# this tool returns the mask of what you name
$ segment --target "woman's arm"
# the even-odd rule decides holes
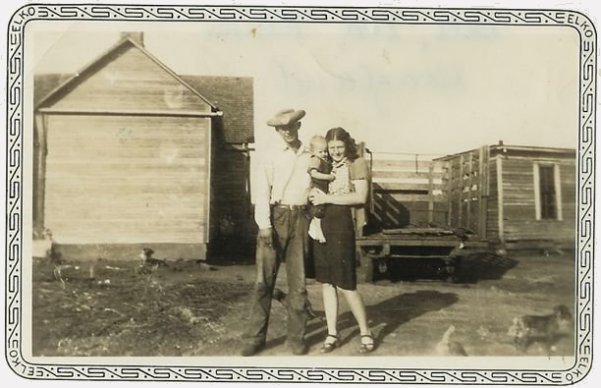
[[[364,179],[353,181],[355,192],[344,194],[325,194],[321,192],[312,192],[310,196],[311,202],[315,205],[325,204],[346,205],[362,205],[367,202],[368,194],[368,181]]]

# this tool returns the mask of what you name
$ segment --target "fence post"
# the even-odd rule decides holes
[[[368,182],[368,202],[362,208],[354,207],[355,231],[357,237],[363,237],[363,231],[364,223],[368,223],[368,218],[367,209],[371,209],[373,201],[373,191],[371,182],[372,164],[371,157],[370,153],[370,160]],[[366,150],[366,146],[364,142],[357,143],[357,152],[359,157],[365,158]]]
[[[472,201],[473,195],[472,191],[473,183],[473,174],[474,152],[470,150],[468,159],[467,178],[468,191],[467,192],[466,213],[465,226],[468,230],[472,230],[471,226],[472,218]]]
[[[433,184],[434,166],[434,162],[431,161],[429,165],[428,184],[428,216],[427,214],[429,224],[432,224],[434,219],[434,201]]]
[[[418,173],[419,171],[418,158],[419,156],[416,152],[415,157],[415,172]]]
[[[488,185],[489,173],[489,169],[488,146],[482,146],[479,151],[479,172],[478,195],[479,208],[478,223],[478,236],[481,240],[487,238],[487,217],[488,203],[489,189]]]
[[[444,175],[446,178],[445,190],[447,197],[447,204],[446,225],[451,227],[452,223],[452,219],[453,215],[452,211],[453,195],[453,173],[454,175],[453,166],[453,159],[445,160],[444,169]]]
[[[458,206],[457,223],[456,227],[463,227],[463,207],[464,209],[463,202],[463,192],[465,183],[464,182],[464,156],[462,153],[459,160],[460,166],[459,166],[458,195]]]

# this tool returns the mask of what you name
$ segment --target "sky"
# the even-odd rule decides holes
[[[342,126],[374,152],[415,153],[430,155],[452,154],[503,140],[505,144],[576,148],[578,128],[578,105],[579,39],[574,29],[561,27],[445,26],[356,24],[222,23],[128,23],[58,22],[29,22],[26,32],[27,62],[31,73],[76,73],[118,41],[120,31],[143,31],[146,49],[180,75],[250,76],[254,78],[255,139],[260,144],[276,141],[274,131],[264,124],[275,112],[286,108],[303,109],[307,111],[300,137],[307,141],[313,134],[324,134],[331,127]]]

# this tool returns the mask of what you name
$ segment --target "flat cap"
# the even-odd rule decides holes
[[[279,112],[273,117],[267,121],[267,125],[272,127],[285,126],[290,125],[295,123],[304,117],[306,113],[304,110],[285,109]]]

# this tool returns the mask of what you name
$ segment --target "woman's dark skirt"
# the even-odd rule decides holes
[[[325,205],[325,214],[321,221],[321,225],[326,241],[324,244],[313,240],[313,248],[316,280],[322,283],[328,283],[346,290],[356,290],[356,272],[355,239],[354,226],[350,207],[338,205]]]

